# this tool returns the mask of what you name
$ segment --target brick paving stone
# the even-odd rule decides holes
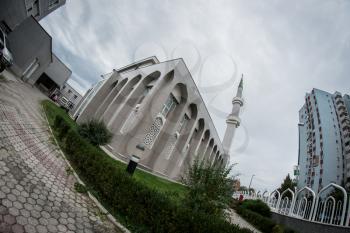
[[[75,177],[66,173],[67,166],[56,146],[52,144],[50,139],[51,135],[40,104],[46,97],[36,89],[20,81],[11,81],[4,83],[0,83],[0,233],[15,233],[68,232],[99,232],[108,233],[117,231],[108,220],[102,221],[95,213],[99,212],[96,206],[88,197],[74,191]]]

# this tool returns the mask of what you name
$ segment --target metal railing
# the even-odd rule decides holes
[[[234,193],[232,198],[239,199],[259,199],[266,203],[270,207],[271,211],[277,213],[291,217],[301,219],[312,222],[346,227],[350,227],[350,200],[349,195],[344,188],[334,183],[330,183],[319,191],[317,194],[310,188],[306,187],[294,191],[288,189],[281,193],[276,189],[270,193],[266,191],[262,193],[259,190],[257,193],[250,191],[239,191]]]

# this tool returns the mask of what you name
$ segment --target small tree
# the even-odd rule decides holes
[[[289,174],[288,174],[281,185],[281,187],[277,190],[281,193],[285,191],[285,190],[289,188],[290,189],[294,192],[296,185],[296,183],[291,179]],[[290,192],[287,192],[286,195],[287,197],[291,198],[291,196]]]
[[[228,205],[232,197],[233,191],[233,178],[228,176],[233,166],[228,167],[220,166],[211,166],[204,162],[200,162],[197,160],[195,160],[194,164],[190,167],[183,180],[188,187],[189,191],[184,201],[187,206],[197,212],[203,212],[214,215],[222,217],[223,215],[223,211]]]
[[[89,121],[80,125],[78,129],[79,134],[86,139],[95,146],[104,145],[110,142],[112,138],[113,134],[108,130],[104,123],[105,122],[94,120],[89,120]]]

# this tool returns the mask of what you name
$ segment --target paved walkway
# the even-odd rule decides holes
[[[228,211],[227,212],[229,215],[230,222],[239,226],[242,228],[246,228],[254,232],[255,233],[262,233],[254,227],[254,226],[249,223],[239,215],[234,211],[236,210],[231,209]]]
[[[38,90],[20,82],[10,81],[4,82],[0,80],[0,229],[0,233],[21,232],[35,233],[48,232],[74,232],[78,233],[99,232],[103,233],[116,232],[113,225],[100,213],[98,209],[86,195],[75,192],[74,187],[75,177],[66,172],[66,165],[57,147],[52,144],[52,140],[39,102],[46,98]]]

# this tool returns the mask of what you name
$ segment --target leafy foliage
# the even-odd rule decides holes
[[[236,209],[237,213],[240,215],[250,223],[256,227],[260,230],[265,233],[270,233],[274,231],[272,230],[276,224],[270,218],[266,217],[263,216],[251,210],[245,208],[241,206],[238,206]]]
[[[289,188],[290,189],[293,191],[295,190],[296,184],[290,177],[290,175],[288,174],[281,185],[281,187],[277,190],[281,193],[285,191],[285,190]],[[288,192],[284,195],[287,196],[290,200],[292,197],[292,196],[290,192]]]
[[[183,181],[189,187],[189,191],[185,200],[185,204],[195,211],[208,213],[214,215],[218,216],[222,216],[224,210],[230,203],[233,192],[233,179],[229,177],[230,172],[233,167],[215,166],[209,165],[204,162],[199,162],[195,160],[193,165],[189,169]]]
[[[196,233],[217,232],[220,228],[220,232],[237,233],[247,233],[252,232],[246,229],[241,229],[235,225],[232,225],[223,219],[210,213],[196,210],[184,204],[175,202],[165,194],[151,188],[136,180],[119,167],[110,162],[111,158],[104,153],[97,147],[93,146],[74,129],[71,129],[67,132],[63,133],[60,143],[68,158],[74,168],[87,186],[99,199],[111,213],[118,216],[122,216],[123,220],[128,228],[135,232],[167,232],[171,233],[180,232],[192,232]],[[218,196],[210,194],[211,198]]]
[[[57,115],[54,121],[54,126],[57,130],[58,138],[61,139],[62,139],[65,134],[66,134],[70,127],[69,126],[66,122],[62,116],[58,115],[58,117]]]
[[[81,136],[86,139],[92,144],[96,146],[103,145],[104,145],[110,142],[112,138],[113,134],[109,131],[103,121],[91,120],[87,121],[89,122],[84,123],[79,126],[78,131]]]
[[[87,193],[88,190],[87,189],[85,186],[77,182],[74,184],[74,186],[75,190],[79,193]]]
[[[263,202],[260,200],[246,200],[242,202],[241,207],[247,209],[248,209],[261,215],[266,217],[270,217],[271,216],[271,212],[269,207]]]
[[[269,207],[259,200],[258,201],[252,200],[246,200],[242,202],[238,202],[236,199],[231,202],[231,207],[235,209],[239,215],[243,217],[247,221],[253,225],[262,232],[267,233],[296,233],[291,229],[286,227],[278,224],[270,218],[271,214]]]

